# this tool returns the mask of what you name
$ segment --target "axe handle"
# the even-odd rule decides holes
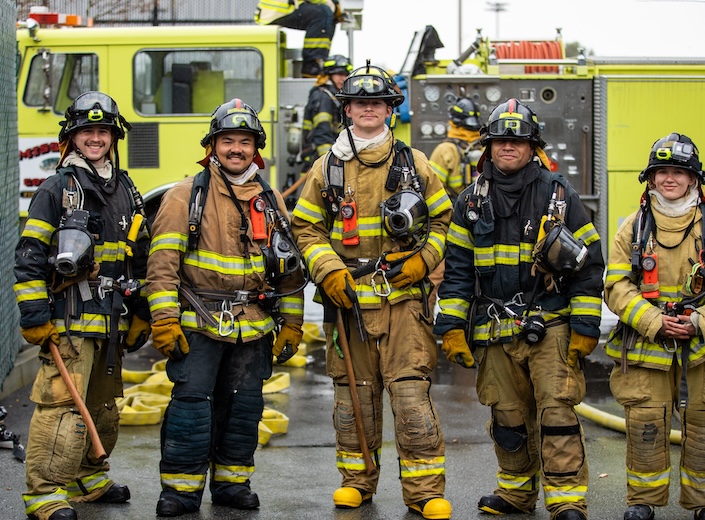
[[[350,350],[345,331],[345,325],[341,309],[337,308],[337,320],[338,338],[343,356],[349,383],[357,434],[366,468],[367,475],[371,475],[376,468],[370,454],[365,435],[361,409],[356,386],[356,381],[354,371],[350,354]]]
[[[59,352],[57,345],[49,340],[49,346],[52,356],[57,367],[64,382],[67,387],[75,405],[78,409],[83,420],[86,425],[91,443],[91,450],[94,457],[100,461],[108,457],[99,436],[93,420],[76,386],[67,369]]]

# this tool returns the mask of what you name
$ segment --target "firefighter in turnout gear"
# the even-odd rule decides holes
[[[120,170],[117,144],[130,126],[122,117],[114,100],[102,92],[91,91],[79,95],[66,111],[59,136],[61,157],[56,174],[48,178],[37,190],[30,204],[27,221],[16,249],[14,290],[20,308],[22,333],[27,342],[40,346],[40,366],[29,398],[37,404],[30,424],[26,463],[27,490],[23,495],[27,516],[37,520],[70,520],[78,517],[70,502],[122,503],[130,499],[128,486],[115,483],[108,476],[109,463],[92,457],[86,426],[50,352],[49,342],[54,343],[92,418],[105,451],[109,456],[117,442],[119,413],[114,399],[123,395],[121,372],[123,352],[136,350],[144,344],[150,334],[149,311],[146,299],[139,294],[145,278],[149,238],[144,221],[142,200],[125,170]]]
[[[492,415],[488,425],[498,462],[497,489],[479,500],[478,509],[492,514],[527,513],[534,509],[541,484],[551,520],[586,520],[588,469],[582,429],[574,409],[585,395],[585,383],[582,359],[596,347],[600,332],[602,279],[604,268],[599,237],[573,187],[561,176],[548,171],[537,117],[530,108],[513,98],[495,107],[481,133],[485,150],[478,164],[479,179],[460,194],[456,202],[448,234],[445,277],[439,289],[440,309],[433,332],[443,337],[442,348],[450,361],[469,367],[478,361],[477,391],[480,402],[491,407]]]
[[[328,56],[335,31],[335,25],[345,19],[338,0],[261,0],[257,6],[254,18],[256,23],[264,25],[275,24],[283,27],[305,31],[304,44],[302,55],[302,76],[313,78],[321,74],[324,62]]]
[[[616,235],[609,259],[605,288],[605,302],[620,319],[607,341],[606,352],[616,362],[610,377],[611,391],[618,402],[624,406],[627,444],[627,508],[624,520],[649,520],[654,518],[654,507],[667,505],[669,496],[671,418],[675,406],[680,412],[683,436],[680,470],[680,505],[694,512],[694,520],[705,520],[705,488],[700,482],[705,474],[705,401],[703,395],[703,383],[705,376],[705,343],[702,338],[705,327],[705,245],[703,241],[703,212],[705,201],[700,187],[704,179],[697,149],[691,139],[682,134],[672,133],[653,143],[647,167],[640,173],[639,180],[647,183],[639,210],[625,219]],[[683,376],[688,384],[685,395],[678,389]]]
[[[148,262],[147,293],[153,321],[153,345],[167,357],[167,374],[174,385],[162,428],[160,472],[162,491],[156,507],[158,516],[178,516],[199,510],[209,468],[212,503],[246,511],[260,507],[258,495],[250,489],[250,478],[255,469],[254,456],[258,441],[258,424],[263,412],[263,382],[272,375],[273,354],[281,364],[296,352],[302,336],[303,310],[303,260],[296,252],[283,200],[257,172],[265,166],[258,150],[264,148],[266,136],[256,112],[240,99],[233,99],[214,110],[209,131],[201,143],[206,149],[202,172],[175,185],[165,195],[153,224],[153,240]]]
[[[337,466],[342,476],[342,486],[332,494],[337,508],[356,508],[371,500],[379,483],[379,457],[382,444],[382,392],[387,390],[395,418],[394,428],[404,502],[410,510],[426,518],[445,519],[451,516],[451,505],[443,498],[445,485],[445,449],[440,423],[429,393],[431,382],[429,374],[437,364],[437,350],[431,329],[432,316],[426,302],[428,275],[443,257],[451,204],[439,179],[432,171],[425,155],[398,142],[384,121],[404,98],[393,79],[383,70],[369,64],[352,72],[337,95],[352,125],[343,130],[329,153],[315,161],[292,216],[292,229],[324,303],[327,371],[334,383]],[[330,316],[340,313],[343,331],[335,327]],[[349,343],[350,359],[343,359],[342,341]],[[365,426],[361,431],[356,428],[356,419]]]
[[[448,138],[436,146],[429,159],[432,168],[442,181],[453,204],[458,196],[477,176],[477,163],[481,154],[480,135],[479,131],[481,127],[480,112],[476,104],[469,98],[461,97],[449,108],[449,121]],[[433,286],[429,299],[429,305],[433,309],[436,303],[437,289],[443,278],[445,270],[445,262],[442,262],[429,276]]]

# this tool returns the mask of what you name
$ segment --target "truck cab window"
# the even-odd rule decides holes
[[[162,114],[185,115],[193,114],[208,115],[218,106],[228,100],[237,97],[243,99],[256,110],[262,109],[264,95],[262,71],[263,67],[263,58],[260,52],[254,49],[193,49],[173,50],[154,49],[137,52],[133,63],[134,83],[133,99],[135,111],[145,116]]]
[[[32,59],[22,101],[27,105],[52,110],[58,114],[63,114],[67,108],[79,94],[86,91],[99,89],[98,76],[98,56],[94,54],[82,54],[52,53],[45,50],[36,54]]]

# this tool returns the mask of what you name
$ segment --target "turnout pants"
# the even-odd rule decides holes
[[[324,4],[313,4],[303,1],[294,12],[276,20],[274,23],[283,27],[305,31],[304,42],[302,53],[302,58],[304,65],[319,60],[325,60],[328,56],[335,30],[334,15],[330,8]]]
[[[27,447],[26,470],[27,491],[23,495],[27,515],[33,514],[40,520],[45,520],[57,510],[71,507],[69,501],[94,501],[108,491],[113,483],[107,476],[109,462],[94,460],[90,455],[91,442],[84,422],[50,354],[41,352],[38,357],[41,363],[29,397],[36,405],[30,424]],[[63,335],[58,346],[63,361],[90,413],[106,453],[110,455],[117,441],[119,416],[114,397],[122,396],[121,356],[117,357],[114,375],[106,375],[107,340],[72,337],[73,347]]]
[[[488,428],[493,439],[499,467],[497,475],[498,486],[495,493],[519,509],[528,512],[534,509],[539,493],[539,481],[543,488],[545,504],[551,519],[564,510],[577,509],[587,515],[586,495],[588,484],[588,469],[583,432],[574,408],[583,398],[586,390],[584,375],[580,367],[572,368],[566,363],[570,329],[567,324],[547,328],[546,338],[541,342],[531,346],[514,336],[511,343],[493,345],[479,348],[476,352],[479,368],[477,386],[479,401],[491,407],[492,413]]]
[[[190,352],[179,361],[168,360],[167,373],[174,386],[161,431],[161,451],[160,474],[162,489],[161,496],[169,496],[181,501],[189,512],[199,510],[209,467],[211,471],[210,490],[214,503],[227,505],[231,497],[245,487],[250,488],[250,478],[254,471],[254,455],[258,440],[258,426],[264,406],[262,391],[263,381],[272,375],[272,335],[250,342],[227,343],[212,339],[202,334],[186,331]]]
[[[625,407],[627,447],[626,456],[627,484],[627,505],[644,504],[655,506],[664,506],[668,504],[671,466],[670,459],[670,436],[673,407],[678,406],[681,369],[676,358],[668,371],[630,365],[626,374],[622,373],[620,364],[614,367],[610,377],[610,388],[617,401]],[[684,509],[695,510],[705,507],[705,363],[686,369],[688,396],[685,407],[680,409],[683,434],[680,465],[680,504]]]
[[[349,343],[355,375],[354,383],[348,379],[344,361],[337,346],[337,338],[334,324],[325,324],[328,347],[326,351],[327,370],[334,383],[334,425],[336,432],[336,456],[337,466],[342,476],[342,486],[354,487],[365,493],[375,493],[380,475],[379,458],[382,442],[382,389],[389,393],[394,420],[395,442],[399,460],[399,472],[405,505],[413,504],[425,499],[443,497],[445,485],[444,441],[438,416],[429,394],[431,382],[428,374],[437,364],[437,346],[431,330],[432,318],[424,317],[422,303],[415,299],[391,305],[384,299],[380,310],[363,310],[364,323],[369,336],[368,342],[361,342],[352,317],[348,315],[346,335]],[[375,465],[371,474],[367,474],[355,421],[350,390],[350,383],[355,384],[359,397],[366,441]]]

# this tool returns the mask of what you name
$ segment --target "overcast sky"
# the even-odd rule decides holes
[[[363,6],[363,28],[354,35],[353,64],[360,67],[368,57],[375,63],[397,71],[401,68],[415,31],[422,31],[427,24],[435,27],[445,47],[436,51],[436,57],[442,59],[456,57],[475,40],[477,28],[481,28],[484,36],[494,40],[549,40],[555,37],[557,27],[562,28],[563,40],[567,43],[577,41],[598,56],[616,56],[705,57],[705,0],[676,1],[671,0],[503,0],[496,2],[480,0],[354,0]],[[333,38],[332,54],[348,54],[348,38],[344,32],[338,31]],[[290,47],[300,46],[298,38],[304,39],[300,30],[291,35]],[[505,10],[497,15],[489,5],[503,3]],[[459,1],[462,1],[462,24],[459,24]],[[462,44],[458,39],[459,25],[461,28]]]

